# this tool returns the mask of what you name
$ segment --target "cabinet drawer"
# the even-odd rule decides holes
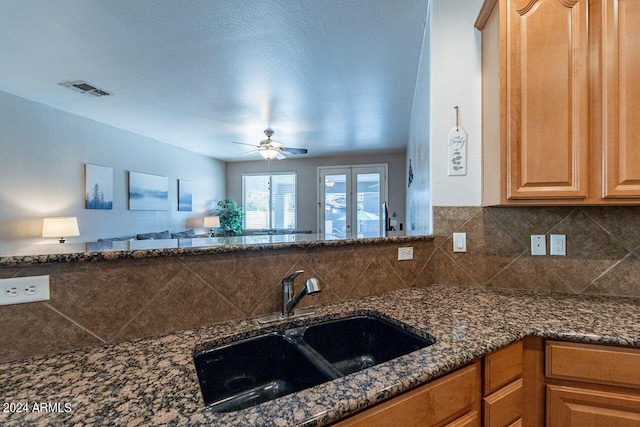
[[[477,411],[473,411],[469,413],[444,426],[446,427],[480,427],[480,419],[479,415]]]
[[[429,383],[384,402],[335,424],[339,426],[360,426],[364,427],[385,426],[429,426],[442,425],[474,409],[474,404],[480,399],[480,367],[478,361],[472,365],[461,369]]]
[[[602,427],[640,427],[640,395],[607,392],[596,390],[590,390],[570,387],[547,385],[547,425],[553,427],[559,426],[566,427],[581,427],[585,426]]]
[[[640,388],[640,350],[624,348],[575,343],[556,342],[548,341],[546,345],[546,376],[551,378],[580,381],[601,384]]]
[[[521,340],[486,356],[484,360],[484,373],[483,394],[487,395],[493,392],[502,386],[518,378],[522,375],[523,356],[523,345]]]
[[[522,415],[523,383],[522,379],[519,379],[504,387],[484,398],[483,406],[484,408],[484,427],[507,427],[518,420]]]

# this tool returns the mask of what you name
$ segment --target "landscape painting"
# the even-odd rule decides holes
[[[179,179],[178,182],[178,211],[192,211],[192,192],[191,181],[187,180]]]
[[[85,164],[85,209],[113,209],[113,168],[100,166],[89,164]]]
[[[129,210],[146,210],[151,211],[168,210],[168,178],[166,177],[129,171]]]

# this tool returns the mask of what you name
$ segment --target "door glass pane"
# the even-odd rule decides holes
[[[357,193],[356,204],[357,216],[356,220],[357,226],[357,237],[376,237],[380,236],[381,230],[380,220],[381,214],[380,185],[381,177],[379,173],[359,173],[356,178],[357,186]]]
[[[348,191],[346,187],[347,181],[345,174],[335,174],[331,175],[327,174],[324,180],[324,192],[325,196],[324,205],[325,209],[324,221],[325,239],[343,238],[347,237],[347,212],[346,208]]]

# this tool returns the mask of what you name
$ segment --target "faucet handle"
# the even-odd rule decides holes
[[[297,270],[288,275],[282,279],[282,283],[284,284],[289,282],[293,282],[297,276],[298,276],[303,273],[304,273],[304,270]]]

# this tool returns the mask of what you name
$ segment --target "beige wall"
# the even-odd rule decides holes
[[[405,215],[406,179],[405,160],[406,156],[404,152],[397,153],[349,155],[341,156],[300,158],[291,157],[281,161],[271,161],[269,165],[263,160],[256,161],[227,163],[226,188],[228,197],[236,200],[240,205],[242,198],[242,187],[241,182],[243,173],[267,173],[267,169],[273,172],[296,172],[298,189],[297,200],[297,228],[301,230],[312,230],[313,233],[317,233],[318,209],[318,181],[317,168],[321,166],[383,164],[388,164],[388,174],[389,214],[395,212],[399,222],[406,224]]]

